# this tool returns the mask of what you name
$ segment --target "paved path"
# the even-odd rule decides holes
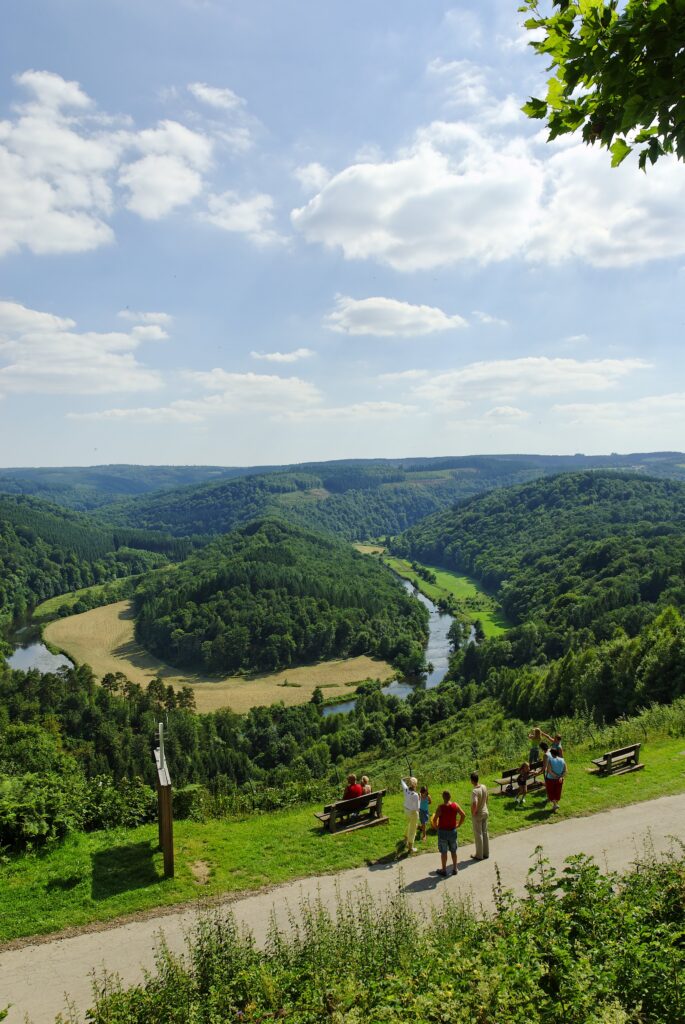
[[[438,902],[446,891],[472,899],[476,906],[491,906],[496,864],[506,887],[523,892],[532,851],[540,844],[553,863],[560,863],[571,853],[584,852],[596,858],[602,867],[620,871],[628,868],[647,846],[658,852],[668,849],[671,837],[685,838],[685,793],[580,818],[558,820],[498,838],[491,843],[491,858],[486,862],[469,861],[472,850],[468,845],[459,852],[462,865],[458,877],[441,880],[432,873],[438,865],[437,855],[421,855],[404,861],[402,865],[386,864],[344,871],[336,875],[314,877],[230,901],[236,918],[250,927],[258,942],[264,939],[272,913],[285,926],[289,908],[297,907],[300,897],[319,893],[324,901],[333,903],[338,888],[342,895],[367,885],[373,894],[382,894],[401,885],[414,906],[428,907]],[[119,974],[127,985],[140,980],[143,968],[153,967],[154,950],[162,934],[170,949],[183,950],[185,932],[192,926],[196,912],[188,910],[0,953],[0,1007],[13,1003],[6,1024],[23,1024],[26,1014],[33,1024],[53,1024],[56,1015],[66,1008],[66,992],[82,1013],[92,1002],[89,972],[105,967]]]

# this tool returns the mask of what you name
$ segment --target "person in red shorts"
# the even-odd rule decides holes
[[[354,773],[347,776],[347,785],[344,791],[342,799],[345,800],[352,799],[363,795],[363,788],[361,784],[357,783],[356,776]]]
[[[552,804],[552,811],[557,812],[562,793],[563,782],[567,772],[567,766],[559,747],[555,746],[550,749],[549,754],[544,763],[545,783],[547,798]]]
[[[457,830],[463,823],[465,819],[465,813],[457,803],[451,800],[451,795],[449,791],[442,792],[443,802],[436,811],[438,834],[438,847],[441,857],[441,867],[436,873],[445,878],[447,874],[447,857],[448,849],[451,853],[453,865],[453,875],[457,874],[458,869],[457,860],[457,851],[458,847]]]

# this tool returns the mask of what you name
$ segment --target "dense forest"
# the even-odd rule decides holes
[[[685,480],[683,456],[673,453],[658,453],[650,455],[592,457],[580,456],[482,456],[427,459],[379,460],[303,464],[282,470],[144,496],[108,506],[101,514],[110,522],[121,525],[164,530],[176,535],[222,534],[260,515],[276,515],[304,526],[328,531],[348,540],[397,534],[430,514],[487,491],[528,481],[550,473],[593,465],[629,469],[637,475],[648,471]]]
[[[677,482],[602,472],[563,475],[488,494],[452,510],[424,520],[393,542],[397,552],[470,574],[495,593],[509,619],[521,625],[499,643],[499,652],[508,652],[505,663],[516,664],[562,657],[567,651],[612,637],[619,629],[633,636],[668,605],[685,608],[685,485]],[[483,647],[480,670],[481,676],[498,643]],[[471,651],[471,662],[480,656]]]
[[[256,520],[212,543],[169,572],[148,577],[136,590],[136,634],[147,649],[173,664],[185,667],[202,667],[211,672],[279,669],[295,664],[348,655],[369,654],[385,658],[409,674],[420,671],[424,661],[423,649],[427,636],[427,611],[408,595],[396,579],[375,561],[360,555],[347,544],[276,520]]]
[[[76,589],[153,569],[173,558],[180,558],[189,552],[191,545],[186,541],[158,533],[127,528],[106,528],[87,517],[33,498],[0,496],[0,626],[23,614],[26,610],[44,599]]]

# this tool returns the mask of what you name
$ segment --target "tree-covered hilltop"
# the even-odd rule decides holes
[[[155,568],[175,557],[183,557],[191,549],[188,542],[157,533],[127,528],[106,528],[87,517],[30,497],[0,496],[0,624],[8,621],[44,599],[69,591]]]
[[[685,486],[679,482],[599,472],[565,475],[486,495],[451,511],[426,519],[397,539],[398,550],[419,559],[468,572],[494,591],[508,617],[520,625],[505,637],[464,653],[462,668],[467,675],[482,679],[493,666],[541,662],[562,656],[568,651],[612,637],[618,628],[633,636],[668,605],[685,608]]]
[[[79,511],[89,511],[130,497],[218,480],[264,472],[277,467],[243,468],[212,466],[145,466],[116,464],[85,467],[29,467],[0,469],[0,492],[17,495],[31,495]]]
[[[277,669],[304,662],[349,655],[370,654],[390,660],[406,671],[416,671],[423,663],[423,646],[427,638],[427,610],[407,594],[397,580],[383,567],[340,542],[276,520],[256,520],[215,541],[167,573],[155,575],[142,582],[136,594],[136,626],[138,638],[153,653],[178,666],[204,668],[212,672]]]
[[[426,516],[494,488],[526,482],[543,475],[592,467],[628,468],[637,475],[649,471],[657,475],[685,479],[683,456],[677,453],[656,453],[621,456],[546,456],[530,455],[453,457],[388,460],[354,460],[285,467],[277,472],[248,472],[239,478],[146,495],[108,506],[99,513],[106,522],[136,527],[165,530],[175,535],[212,535],[226,532],[258,516],[273,515],[314,529],[325,530],[349,540],[399,533]]]

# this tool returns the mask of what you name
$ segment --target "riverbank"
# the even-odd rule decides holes
[[[456,606],[456,618],[469,623],[480,622],[486,638],[497,636],[507,631],[511,626],[495,599],[490,595],[472,578],[435,566],[424,563],[414,563],[429,573],[435,582],[426,579],[418,573],[410,561],[384,553],[380,558],[389,568],[403,578],[415,584],[421,593],[434,602],[447,601]]]

